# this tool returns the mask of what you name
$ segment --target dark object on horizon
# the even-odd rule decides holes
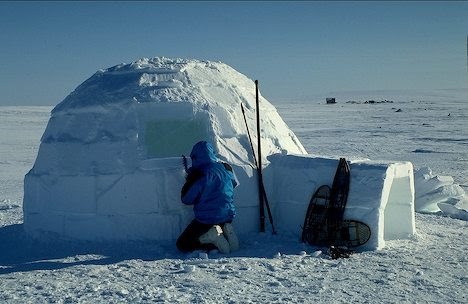
[[[452,115],[450,114],[449,112],[448,116]]]
[[[394,101],[390,100],[374,101],[376,100],[359,101],[350,100],[345,103],[358,104],[373,104],[390,103],[394,103],[392,102]]]
[[[336,99],[334,98],[326,98],[326,103],[329,104],[336,104]]]
[[[402,112],[402,109],[401,108],[396,111],[394,112]]]

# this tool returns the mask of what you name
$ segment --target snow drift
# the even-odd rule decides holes
[[[238,214],[235,224],[240,234],[258,231],[257,181],[253,167],[253,157],[240,106],[244,103],[249,130],[255,136],[255,93],[254,82],[225,64],[206,61],[160,58],[151,58],[99,71],[86,81],[54,108],[43,137],[35,164],[25,177],[24,224],[26,231],[35,234],[44,231],[78,239],[139,239],[168,240],[176,238],[192,217],[192,208],[181,205],[179,195],[185,177],[180,155],[188,155],[194,143],[200,140],[213,142],[220,159],[232,164],[240,183],[235,195]],[[291,233],[299,238],[299,232],[311,194],[320,184],[331,184],[338,160],[318,158],[310,156],[270,103],[260,95],[263,162],[265,166],[265,181],[280,233]],[[360,220],[368,224],[373,232],[372,240],[362,249],[383,248],[385,239],[408,237],[414,234],[414,190],[412,165],[408,163],[374,163],[369,161],[351,164],[351,189],[345,218]]]
[[[425,167],[415,171],[416,203],[416,211],[423,213],[441,213],[448,216],[464,220],[468,220],[468,214],[467,210],[468,204],[468,199],[465,192],[461,186],[454,183],[453,177],[449,176],[434,175],[429,167]]]

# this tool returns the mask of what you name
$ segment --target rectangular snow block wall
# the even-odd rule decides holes
[[[142,163],[143,167],[133,172],[125,174],[93,175],[61,175],[35,174],[32,169],[25,177],[24,215],[25,219],[24,223],[26,231],[34,233],[40,231],[52,232],[67,237],[89,240],[119,240],[134,239],[171,240],[177,238],[186,225],[193,216],[192,208],[182,204],[180,200],[180,190],[185,180],[181,158],[167,158],[153,161],[149,163]]]
[[[348,199],[344,215],[345,219],[361,221],[370,226],[371,230],[371,239],[359,250],[373,250],[383,248],[386,240],[411,237],[415,232],[414,205],[414,181],[412,164],[408,162],[392,163],[362,161],[350,163],[350,187]],[[318,158],[306,155],[283,155],[277,154],[269,157],[270,165],[264,170],[264,174],[271,180],[270,190],[277,228],[284,233],[290,233],[300,238],[307,208],[314,192],[320,185],[327,185],[331,187],[338,163],[337,159]]]
[[[38,174],[31,170],[25,177],[24,217],[25,229],[32,234],[43,231],[55,233],[65,237],[87,240],[175,240],[194,217],[192,207],[181,204],[180,191],[186,179],[181,157],[175,158],[159,158],[144,160],[136,171],[125,174],[71,175]],[[258,211],[257,178],[251,166],[232,165],[240,184],[235,190],[235,201],[238,215],[234,223],[239,234],[258,231]]]
[[[42,174],[32,170],[25,176],[25,188],[24,207],[25,229],[29,232],[46,231],[73,238],[91,240],[101,239],[114,240],[138,239],[159,240],[175,240],[193,218],[192,206],[184,206],[180,200],[180,190],[185,180],[185,174],[180,157],[150,159],[142,161],[138,169],[124,174],[68,175]],[[414,191],[412,167],[411,163],[385,163],[357,162],[351,164],[351,184],[345,218],[362,221],[372,228],[372,238],[363,249],[383,248],[385,240],[408,237],[414,234]],[[276,227],[279,233],[294,233],[299,241],[306,210],[313,193],[319,186],[326,184],[331,186],[339,160],[278,154],[269,157],[270,163],[264,170],[264,181]],[[239,235],[259,231],[258,185],[256,171],[249,165],[232,165],[240,184],[233,193],[238,213],[234,224]]]

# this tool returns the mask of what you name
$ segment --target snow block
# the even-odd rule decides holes
[[[133,170],[137,163],[137,159],[138,143],[136,139],[131,140],[112,142],[105,141],[91,144],[79,143],[78,142],[68,143],[57,142],[41,144],[34,169],[35,174],[51,174],[55,173],[71,175],[84,174],[90,175],[124,173]]]
[[[414,181],[412,164],[408,162],[404,163],[383,163],[368,161],[364,162],[351,163],[351,186],[346,210],[345,211],[345,218],[358,220],[368,224],[373,232],[370,243],[374,240],[375,248],[381,248],[385,245],[384,240],[403,239],[407,239],[414,235],[415,231],[414,206]]]
[[[61,176],[61,177],[46,175],[36,175],[29,172],[25,179],[25,185],[24,210],[31,213],[36,213],[44,211],[59,212],[68,212],[89,213],[96,212],[95,191],[95,177],[91,176]],[[78,184],[80,191],[75,191]]]
[[[49,212],[42,212],[38,213],[30,212],[24,212],[24,226],[25,232],[35,237],[40,237],[44,234],[54,234],[58,235],[63,236],[64,222],[64,215],[59,213]]]
[[[149,214],[114,215],[78,214],[67,214],[64,218],[64,230],[62,235],[69,238],[90,240],[94,241],[105,240],[172,240],[178,237],[181,232],[182,222],[182,214],[164,215],[151,213]],[[164,231],[164,233],[159,232]]]
[[[50,188],[50,200],[48,206],[48,210],[52,211],[78,213],[92,213],[96,212],[95,185],[95,176],[61,176]],[[77,192],[75,191],[77,183],[81,191]]]
[[[43,182],[51,176],[44,176],[40,178],[39,176],[34,174],[30,171],[25,177],[24,184],[24,190],[23,207],[24,213],[38,213],[47,209],[46,202],[50,202],[50,192],[47,188],[47,184],[52,184],[54,181],[47,182]]]
[[[259,233],[259,227],[260,223],[259,219],[260,217],[259,212],[258,201],[258,197],[254,198],[255,206],[241,207],[236,207],[236,217],[233,223],[235,230],[238,235],[244,235],[250,233]],[[266,216],[266,221],[268,224],[268,219]],[[249,201],[252,203],[252,200]]]
[[[235,189],[234,196],[236,207],[258,207],[258,182],[257,175],[253,168],[249,166],[243,165],[232,165],[233,170],[235,173],[238,180],[239,184]]]
[[[386,240],[411,237],[415,232],[414,207],[414,181],[412,164],[407,162],[403,163],[382,163],[366,161],[351,162],[350,168],[351,178],[349,195],[344,215],[345,219],[361,221],[370,226],[372,233],[371,238],[365,245],[361,246],[360,250],[373,250],[383,248]],[[332,185],[334,175],[338,164],[338,160],[312,157],[313,156],[285,155],[277,154],[269,157],[270,165],[265,169],[264,174],[273,176],[271,190],[275,216],[278,230],[294,234],[300,239],[302,227],[309,202],[316,189],[322,185]]]
[[[158,182],[154,174],[142,173],[137,174],[120,175],[102,175],[96,177],[97,187],[96,191],[97,203],[97,213],[101,215],[108,215],[157,212],[159,208],[158,203],[158,194],[156,190],[156,186]]]
[[[135,137],[137,133],[138,117],[131,102],[122,100],[112,105],[107,104],[102,100],[103,96],[94,96],[93,99],[102,101],[102,104],[106,104],[105,108],[101,105],[87,108],[75,109],[68,109],[64,111],[53,111],[47,127],[41,141],[45,143],[60,142],[71,142],[94,143],[102,141],[124,141]]]

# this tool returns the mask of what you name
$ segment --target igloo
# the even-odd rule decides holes
[[[53,109],[48,125],[43,135],[35,164],[24,178],[24,227],[29,234],[36,235],[46,232],[66,237],[87,240],[174,240],[193,217],[191,207],[180,204],[180,190],[184,182],[184,169],[181,156],[189,154],[194,143],[204,139],[213,143],[220,159],[232,164],[240,183],[235,196],[238,214],[234,224],[240,234],[258,232],[257,180],[252,152],[240,105],[245,106],[247,123],[255,143],[255,86],[252,80],[223,63],[206,61],[162,58],[151,58],[100,70],[82,84]],[[329,164],[323,167],[323,159],[309,156],[295,134],[286,125],[272,104],[260,95],[262,151],[265,168],[265,186],[270,196],[272,210],[282,232],[297,234],[314,186],[332,179],[335,160],[324,161]],[[361,175],[374,174],[377,167],[385,173],[369,180],[374,186],[371,194],[360,190],[358,183],[350,188],[359,195],[369,196],[365,205],[357,208],[360,220],[368,223],[374,231],[395,230],[390,228],[399,224],[396,216],[386,214],[404,212],[404,224],[394,236],[411,235],[414,231],[414,190],[410,163],[388,163],[376,165],[368,163],[365,170],[357,170]],[[369,249],[382,247],[386,235],[379,232],[374,240],[367,245]],[[318,167],[306,173],[291,168],[312,168],[315,161]],[[355,205],[363,201],[363,197],[355,197]],[[396,186],[398,191],[389,191]]]

